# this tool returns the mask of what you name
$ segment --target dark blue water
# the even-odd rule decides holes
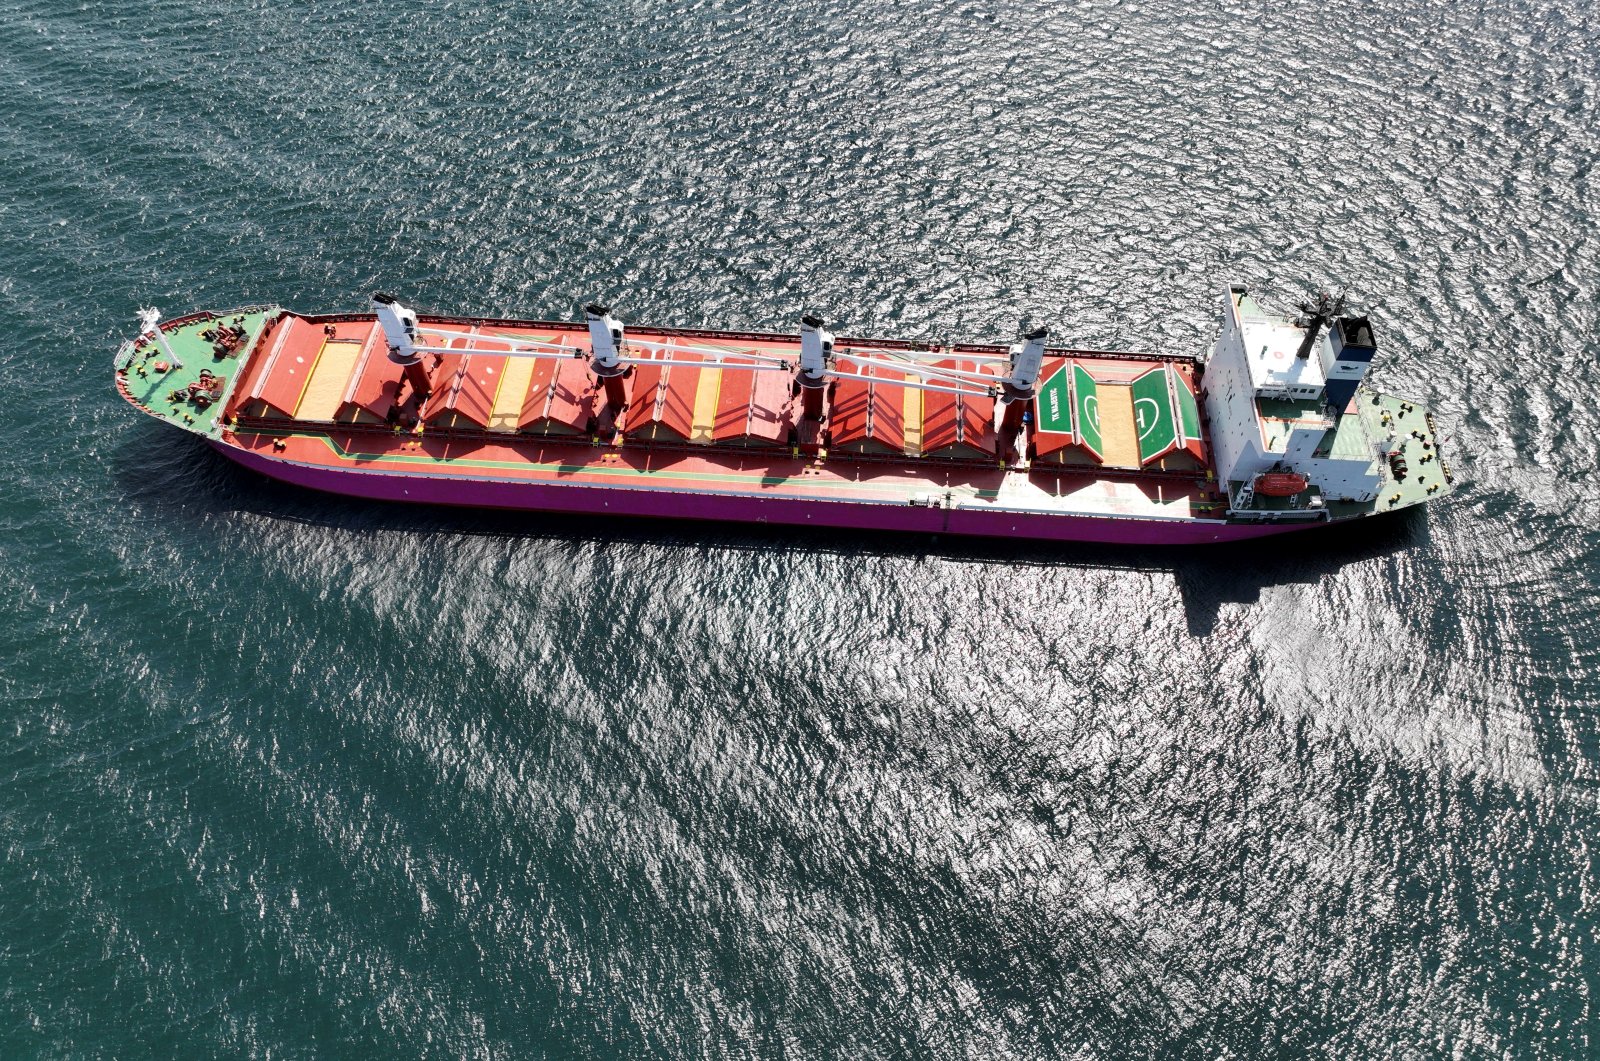
[[[0,1],[0,1057],[1575,1058],[1598,1056],[1600,787],[1597,434],[1600,430],[1600,15],[1582,3],[1184,5],[1168,0],[1034,4],[981,0],[485,4]],[[1321,287],[1349,291],[1381,325],[1376,383],[1434,407],[1447,424],[1460,492],[1420,517],[1245,549],[1161,553],[442,513],[346,502],[268,485],[120,403],[108,361],[142,303],[180,311],[270,300],[309,310],[357,307],[377,286],[452,312],[563,317],[599,297],[629,321],[781,329],[811,306],[851,333],[1004,341],[1026,318],[1082,344],[1191,351],[1209,344],[1217,292],[1232,280],[1285,304]]]

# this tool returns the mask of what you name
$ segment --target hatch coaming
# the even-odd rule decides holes
[[[228,408],[229,416],[255,430],[327,424],[364,424],[376,429],[472,436],[513,432],[578,435],[634,446],[716,445],[780,449],[807,448],[799,430],[803,412],[787,366],[798,359],[799,341],[794,335],[659,328],[635,328],[625,342],[651,356],[605,388],[587,359],[587,336],[582,324],[478,318],[419,317],[431,348],[422,358],[428,392],[410,386],[401,366],[391,362],[373,315],[283,316],[261,339],[259,352]],[[842,338],[837,341],[842,367],[830,386],[826,424],[812,455],[830,459],[996,463],[998,407],[1007,349],[998,345],[936,345]],[[1069,362],[1078,376],[1099,378],[1106,386],[1141,389],[1139,430],[1129,425],[1130,438],[1152,432],[1163,438],[1121,467],[1103,467],[1108,473],[1204,477],[1209,470],[1202,418],[1194,399],[1200,373],[1194,359],[1135,353],[1053,348],[1045,360],[1047,375]],[[1036,415],[1025,437],[1038,443],[1006,462],[1019,468],[1034,462],[1073,471],[1105,465],[1091,446],[1069,455],[1050,445]],[[974,381],[959,392],[938,385],[918,389],[928,373],[952,373]],[[905,360],[861,369],[849,360],[867,354]],[[485,347],[485,343],[519,344],[531,354]],[[1144,417],[1160,398],[1162,414]]]

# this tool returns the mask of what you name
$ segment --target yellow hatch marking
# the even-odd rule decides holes
[[[718,368],[703,369],[697,384],[690,440],[697,443],[709,443],[713,441],[713,432],[718,403],[722,370]]]
[[[296,419],[308,421],[333,421],[342,404],[346,386],[364,344],[359,341],[330,339],[323,342],[308,373],[293,414]]]
[[[907,388],[904,391],[903,413],[904,423],[904,451],[906,455],[917,456],[921,453],[923,430],[923,391]],[[907,376],[909,382],[920,382],[919,377]]]
[[[488,423],[489,430],[500,432],[515,432],[518,428],[527,391],[529,387],[535,365],[534,358],[507,358],[502,371]]]

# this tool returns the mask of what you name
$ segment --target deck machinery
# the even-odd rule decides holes
[[[282,480],[352,496],[457,505],[1067,540],[1173,544],[1240,539],[1398,510],[1449,492],[1452,483],[1432,417],[1414,404],[1369,390],[1363,381],[1377,348],[1371,323],[1325,298],[1293,317],[1269,314],[1238,285],[1224,294],[1218,340],[1209,354],[1115,352],[1050,346],[1048,328],[1031,328],[1010,346],[836,337],[819,315],[804,314],[794,334],[627,327],[604,304],[587,305],[581,323],[421,315],[390,294],[376,294],[366,312],[312,315],[263,306],[162,321],[143,310],[138,334],[116,353],[116,385],[133,405],[201,436],[231,459]]]

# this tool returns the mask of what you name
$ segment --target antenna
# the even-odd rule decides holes
[[[1303,360],[1309,357],[1322,328],[1332,320],[1342,315],[1345,310],[1345,296],[1343,292],[1336,298],[1325,291],[1319,291],[1314,301],[1302,301],[1298,307],[1303,316],[1294,323],[1306,329],[1306,333],[1296,353],[1297,357]]]

